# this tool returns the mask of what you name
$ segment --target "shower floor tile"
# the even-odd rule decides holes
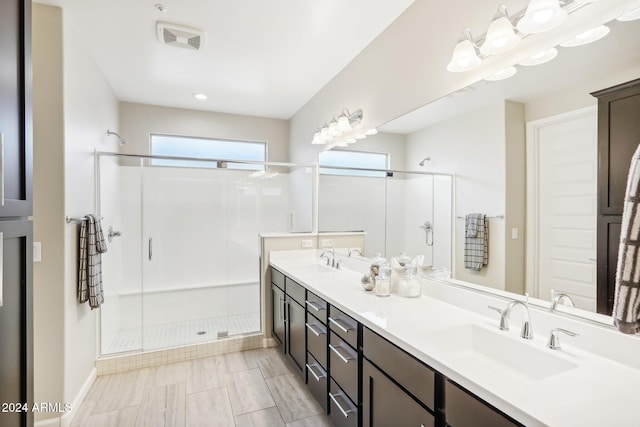
[[[170,324],[152,325],[141,328],[128,328],[119,330],[112,342],[103,349],[102,354],[108,354],[139,350],[145,351],[215,341],[219,338],[217,334],[226,332],[230,336],[260,331],[260,312],[195,320]]]

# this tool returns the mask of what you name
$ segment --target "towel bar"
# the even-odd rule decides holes
[[[81,223],[89,218],[85,217],[87,216],[80,217],[82,218],[75,218],[70,216],[66,216],[65,219],[66,223]],[[98,218],[101,220],[104,218],[100,217]]]

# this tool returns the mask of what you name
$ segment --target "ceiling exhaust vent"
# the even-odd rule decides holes
[[[156,30],[159,41],[165,44],[178,47],[194,50],[198,50],[202,49],[204,38],[203,31],[192,28],[165,22],[157,22]]]

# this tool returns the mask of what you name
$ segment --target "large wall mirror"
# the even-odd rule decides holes
[[[558,47],[559,55],[550,62],[535,66],[517,66],[518,73],[508,80],[479,82],[379,127],[380,132],[404,135],[407,169],[456,174],[453,221],[453,280],[521,294],[548,301],[560,292],[569,295],[578,310],[595,312],[596,296],[597,130],[597,100],[589,93],[640,78],[640,20],[627,22],[612,21],[606,25],[611,29],[609,35],[593,43],[578,47]],[[487,214],[490,232],[488,265],[479,271],[465,269],[463,260],[465,216],[469,213]],[[431,159],[422,166],[417,163],[426,156]]]

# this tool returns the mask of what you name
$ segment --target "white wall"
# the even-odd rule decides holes
[[[94,211],[94,149],[115,151],[118,147],[106,139],[106,129],[118,125],[118,105],[112,90],[97,67],[61,9],[34,3],[33,13],[34,135],[34,210],[35,240],[42,242],[43,261],[34,265],[35,400],[46,402],[75,402],[92,373],[96,355],[96,311],[90,311],[88,305],[78,305],[76,297],[78,224],[65,224],[65,215],[77,217]],[[55,413],[38,413],[35,420],[42,421],[60,415]]]
[[[95,211],[94,150],[117,151],[117,142],[106,136],[106,130],[118,128],[118,102],[112,89],[67,17],[63,13],[64,121],[65,145],[65,168],[64,197],[66,214],[77,217]],[[64,370],[64,392],[63,401],[72,402],[93,370],[96,357],[96,327],[97,311],[89,308],[88,304],[78,305],[76,297],[76,286],[78,262],[78,225],[64,225],[63,217],[59,222],[65,229],[65,274],[64,287],[60,290],[64,295],[64,367],[51,367]],[[110,283],[104,283],[106,289]],[[107,252],[104,257],[112,255]]]
[[[150,133],[160,133],[174,135],[243,140],[267,142],[267,160],[274,162],[289,162],[288,148],[289,136],[289,121],[283,120],[173,108],[124,102],[120,102],[120,125],[119,132],[129,143],[121,149],[123,153],[136,154],[149,154]]]
[[[62,54],[62,9],[33,3],[33,100],[34,156],[33,181],[34,191],[34,241],[42,242],[42,262],[34,264],[34,401],[39,402],[63,402],[64,364],[64,343],[62,339],[64,328],[64,252],[64,227],[62,219],[65,214],[63,187],[64,183],[64,140],[62,86],[63,75]],[[57,415],[50,413],[35,413],[35,420],[39,421]]]

